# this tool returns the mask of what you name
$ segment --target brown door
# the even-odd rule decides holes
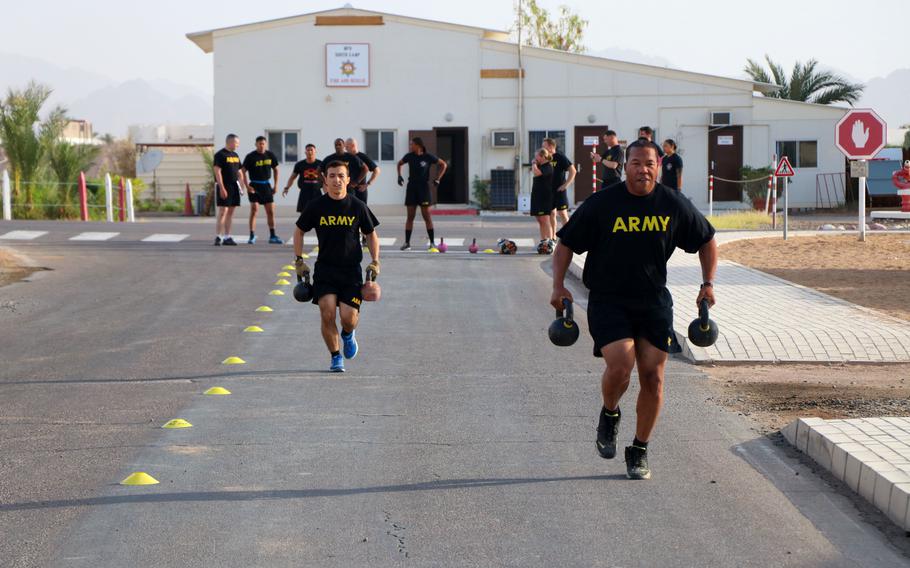
[[[742,200],[742,184],[728,182],[723,180],[740,180],[743,159],[742,126],[729,126],[709,130],[709,138],[708,171],[715,176],[714,183],[714,201],[734,201],[738,202]]]
[[[460,204],[468,204],[468,172],[467,168],[468,160],[467,133],[469,129],[465,127],[435,128],[437,156],[447,162],[447,169],[436,192],[437,203]]]
[[[583,201],[592,194],[595,185],[600,188],[600,182],[592,178],[601,176],[601,172],[596,169],[590,155],[593,145],[584,143],[597,140],[597,152],[601,154],[607,149],[602,140],[602,135],[608,128],[605,124],[603,126],[575,126],[574,133],[574,154],[573,161],[578,172],[574,185],[574,193],[576,203]]]
[[[408,144],[412,138],[418,137],[421,138],[425,147],[427,152],[431,154],[437,155],[437,143],[435,130],[428,130],[424,131],[420,130],[413,130],[408,132]],[[435,184],[430,184],[432,196],[432,204],[436,205],[437,199],[437,190]],[[434,170],[431,169],[430,175],[432,180],[434,175],[436,175]],[[403,176],[407,179],[407,175]]]

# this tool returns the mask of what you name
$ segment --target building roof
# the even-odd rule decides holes
[[[447,29],[480,35],[482,39],[488,40],[490,45],[501,45],[515,50],[517,44],[510,40],[509,32],[504,31],[417,18],[382,12],[364,10],[353,8],[349,3],[340,8],[245,24],[189,33],[185,35],[207,54],[214,50],[214,35],[229,35],[296,24],[314,20],[316,16],[378,16],[402,23]],[[550,55],[557,58],[582,58],[582,62],[608,63],[618,65],[630,71],[636,71],[651,75],[673,76],[683,79],[693,79],[710,80],[736,84],[741,87],[751,86],[752,90],[766,93],[781,89],[778,85],[741,79],[713,75],[611,59],[544,48],[524,47],[522,49],[541,55]]]

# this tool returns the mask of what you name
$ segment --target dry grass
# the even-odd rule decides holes
[[[722,213],[707,217],[715,229],[740,229],[742,230],[771,228],[771,217],[761,212],[753,210],[749,211]]]

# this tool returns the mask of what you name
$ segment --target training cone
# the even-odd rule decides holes
[[[232,393],[225,388],[216,386],[209,389],[204,392],[205,395],[229,395]]]
[[[285,272],[287,271],[281,271],[283,272],[279,272],[276,276],[282,278],[291,277],[291,273]]]
[[[264,331],[261,327],[257,326],[248,326],[242,331],[247,332],[251,332],[255,333]]]
[[[276,289],[269,292],[269,295],[274,296],[281,296],[285,295],[283,291],[279,290]]]
[[[150,485],[157,484],[160,482],[145,472],[135,472],[120,482],[121,485],[131,486]]]
[[[434,247],[433,247],[428,250],[429,253],[439,253],[440,251],[438,248]]]
[[[492,249],[488,249],[490,248],[483,250],[483,253],[488,254],[495,254],[495,251]]]
[[[295,270],[295,267],[292,265],[284,265],[282,268],[282,270]]]
[[[162,426],[162,428],[167,429],[175,429],[188,428],[192,427],[192,424],[185,420],[180,418],[176,418],[169,421]]]
[[[271,312],[274,310],[268,306],[260,306],[254,311],[261,312]]]
[[[274,285],[284,286],[289,285],[291,283],[287,280],[282,278],[278,280],[277,280]]]
[[[232,365],[245,364],[245,361],[239,357],[231,356],[222,361],[222,365]]]

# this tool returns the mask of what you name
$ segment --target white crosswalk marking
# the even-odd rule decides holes
[[[465,238],[455,238],[443,237],[445,242],[447,246],[452,247],[459,247],[464,246]],[[429,244],[429,241],[426,242]]]
[[[304,238],[304,245],[314,245],[318,244],[318,241],[316,236],[311,236],[305,235]]]
[[[397,242],[397,238],[380,237],[379,242],[380,246],[393,246]]]
[[[106,241],[121,234],[117,232],[84,232],[72,237],[68,240],[75,241]]]
[[[511,240],[519,247],[536,247],[539,242],[535,240],[530,238],[512,238]]]
[[[142,238],[142,242],[179,242],[189,237],[189,235],[185,234],[153,234],[143,239]]]
[[[0,240],[32,240],[47,234],[47,231],[37,231],[15,230],[6,233],[0,236]]]

